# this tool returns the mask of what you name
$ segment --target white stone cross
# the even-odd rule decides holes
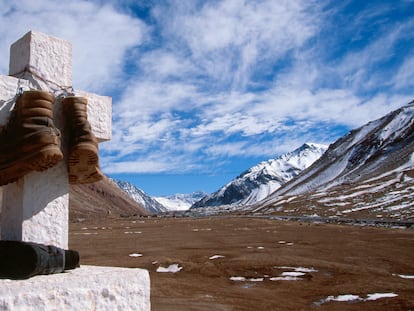
[[[31,172],[16,182],[3,186],[3,195],[1,233],[1,240],[15,240],[28,241],[51,245],[66,249],[68,248],[69,204],[69,185],[66,160],[67,156],[67,150],[63,150],[64,160],[53,167],[42,172]],[[72,86],[72,45],[68,41],[38,32],[30,31],[20,39],[11,45],[10,53],[9,76],[0,75],[0,126],[5,126],[14,104],[14,97],[19,87],[55,92],[63,87]],[[93,132],[99,141],[111,140],[112,98],[74,90],[75,95],[88,98],[88,119],[91,125]],[[60,103],[56,101],[54,109],[54,122],[62,134],[62,139],[65,139],[64,124]]]

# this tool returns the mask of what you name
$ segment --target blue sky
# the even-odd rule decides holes
[[[2,0],[0,4],[0,47],[3,52],[0,61],[0,74],[8,74],[9,45],[32,29],[73,41],[73,88],[113,97],[113,140],[100,145],[100,160],[103,171],[111,177],[130,181],[151,195],[164,195],[202,190],[213,192],[250,167],[262,161],[292,150],[307,142],[330,144],[351,129],[377,118],[413,100],[414,71],[414,0],[367,1],[256,0],[199,1],[195,0],[145,1],[68,0],[64,2],[48,0]]]

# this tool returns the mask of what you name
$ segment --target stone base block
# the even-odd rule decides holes
[[[0,280],[0,310],[123,310],[137,310],[150,311],[150,280],[148,271],[141,269],[89,266],[80,266],[82,267],[64,273],[34,277],[27,280]]]

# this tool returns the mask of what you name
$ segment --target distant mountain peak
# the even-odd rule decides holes
[[[326,216],[344,215],[356,217],[378,217],[403,218],[411,217],[414,210],[414,197],[412,190],[414,183],[413,175],[414,133],[414,100],[408,104],[380,118],[351,131],[332,144],[321,158],[296,178],[285,184],[263,201],[258,203],[252,210],[256,213],[276,213],[286,209],[291,211],[293,206],[296,213]]]
[[[277,158],[264,161],[247,170],[220,189],[212,194],[205,197],[193,205],[193,208],[209,206],[245,204],[251,204],[263,199],[282,185],[296,176],[303,170],[309,166],[321,156],[327,148],[327,146],[313,143],[307,143],[293,151],[280,156]]]
[[[326,145],[324,144],[315,143],[311,142],[307,142],[305,143],[300,147],[296,150],[311,148],[326,148]]]
[[[170,196],[154,197],[148,195],[142,190],[131,183],[127,181],[122,181],[118,180],[114,182],[121,189],[132,199],[137,202],[145,208],[149,212],[157,214],[170,211],[184,211],[189,209],[193,203],[199,200],[207,194],[201,191],[197,191],[189,194],[175,194]]]
[[[139,203],[147,210],[153,213],[158,213],[167,211],[167,209],[160,203],[156,200],[154,200],[151,196],[147,195],[144,191],[140,189],[131,183],[127,181],[123,181],[117,180],[116,182],[119,188],[121,188],[127,194],[135,201]]]
[[[154,199],[161,203],[167,210],[172,211],[182,211],[187,210],[197,201],[201,199],[207,195],[205,192],[201,191],[197,191],[187,194],[175,194],[170,196],[158,197],[154,197]]]

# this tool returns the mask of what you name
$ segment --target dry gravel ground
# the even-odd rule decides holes
[[[70,247],[81,252],[81,264],[87,264],[144,268],[150,270],[152,310],[366,310],[414,310],[414,230],[302,223],[237,217],[191,218],[113,218],[89,220],[70,223]],[[178,272],[156,272],[160,268],[183,268]],[[384,295],[371,296],[376,293]]]

